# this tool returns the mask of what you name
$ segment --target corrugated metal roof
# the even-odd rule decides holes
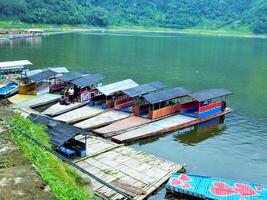
[[[117,92],[131,88],[138,86],[140,84],[138,84],[134,81],[130,79],[126,79],[126,80],[121,81],[106,85],[99,87],[96,88],[102,93],[107,96],[112,94],[116,92]]]
[[[54,146],[59,147],[63,145],[66,142],[77,135],[82,134],[87,134],[89,135],[90,133],[78,128],[67,124],[57,120],[55,120],[46,116],[39,115],[35,114],[32,113],[28,118],[31,120],[35,123],[44,125],[48,127],[48,130],[50,141]]]
[[[122,92],[131,97],[135,97],[140,96],[146,94],[150,92],[156,91],[162,89],[166,87],[167,86],[159,81],[155,81],[153,82],[141,85],[128,89],[122,91]]]
[[[191,93],[190,91],[183,87],[178,87],[176,88],[168,89],[161,91],[156,92],[147,94],[143,96],[144,99],[150,103],[153,104],[161,102],[179,97],[189,95],[187,94]]]
[[[49,67],[47,68],[59,74],[65,73],[69,73],[69,70],[65,67]]]
[[[62,81],[67,82],[77,79],[85,75],[85,73],[77,72],[72,72],[65,74],[57,78]]]
[[[0,68],[12,68],[23,67],[27,65],[32,65],[32,63],[30,61],[26,60],[20,60],[18,61],[14,61],[0,62]]]
[[[198,101],[204,101],[212,99],[219,97],[226,96],[231,94],[233,93],[229,91],[222,88],[218,89],[209,89],[196,92],[190,94],[189,96],[197,100]]]
[[[83,88],[87,86],[89,86],[100,81],[104,79],[104,76],[101,74],[95,74],[91,75],[87,75],[78,79],[73,80],[70,82],[77,86],[81,88]]]
[[[51,70],[47,70],[34,74],[33,76],[27,77],[31,80],[37,82],[44,80],[46,80],[56,75],[57,73]]]

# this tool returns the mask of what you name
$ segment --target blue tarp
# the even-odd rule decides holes
[[[222,88],[218,89],[209,89],[196,92],[190,94],[189,96],[200,102],[216,98],[226,96],[231,94],[233,93],[229,91]]]
[[[189,195],[205,199],[228,200],[263,200],[267,199],[267,186],[265,185],[249,183],[222,179],[205,176],[191,175],[182,174],[174,173],[170,178],[167,184],[166,188],[172,191]]]
[[[168,89],[152,93],[147,94],[143,96],[144,99],[150,103],[153,104],[165,101],[179,97],[185,96],[192,92],[183,87],[176,87],[178,88]]]

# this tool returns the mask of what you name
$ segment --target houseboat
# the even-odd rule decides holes
[[[9,82],[1,86],[0,84],[0,99],[2,98],[6,98],[11,96],[17,93],[18,92],[19,84],[15,82]]]
[[[154,119],[166,116],[174,113],[180,111],[181,105],[182,102],[189,101],[188,95],[192,92],[183,87],[176,87],[178,88],[167,89],[160,91],[151,93],[144,95],[141,101],[136,105],[134,109],[134,113],[136,116],[140,116],[145,117],[150,119]]]
[[[227,96],[232,94],[233,93],[229,91],[224,89],[208,89],[196,92],[195,92],[188,95],[191,99],[191,101],[186,102],[181,105],[180,109],[182,114],[194,117],[201,118],[206,118],[224,111],[226,108],[226,98]]]
[[[101,105],[103,109],[110,108],[112,108],[113,107],[116,100],[119,96],[123,96],[123,93],[120,91],[124,90],[138,86],[140,84],[138,84],[134,81],[130,79],[126,79],[126,80],[121,81],[106,85],[98,87],[96,87],[95,96],[91,99],[90,104],[92,106],[97,105]]]
[[[152,82],[141,85],[121,91],[122,93],[122,95],[115,98],[114,107],[117,110],[119,110],[127,112],[133,112],[134,107],[139,101],[140,103],[140,98],[142,98],[142,96],[148,93],[157,91],[162,89],[166,87],[167,86],[159,81],[155,81],[153,82]]]
[[[26,60],[17,60],[19,61],[14,61],[0,62],[0,74],[8,74],[21,73],[25,71],[25,66],[28,66],[33,64],[30,61]]]
[[[167,190],[172,193],[179,194],[184,194],[184,195],[198,198],[202,199],[221,200],[256,200],[263,199],[261,200],[267,199],[267,186],[265,185],[244,182],[228,180],[225,179],[215,178],[207,176],[191,175],[175,173],[170,178],[166,186]]]

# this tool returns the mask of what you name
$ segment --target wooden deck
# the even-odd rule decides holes
[[[75,102],[75,103],[67,105],[62,105],[58,103],[54,105],[53,105],[42,112],[42,114],[48,115],[52,117],[68,112],[75,109],[83,106],[87,104],[87,102]]]
[[[109,110],[111,111],[108,111],[95,117],[82,121],[78,123],[74,124],[74,126],[84,129],[91,129],[98,128],[98,127],[106,125],[119,120],[124,119],[131,116],[131,114],[119,111]]]
[[[151,122],[151,120],[149,119],[139,117],[135,116],[131,116],[131,117],[118,121],[104,127],[97,129],[93,130],[93,132],[101,136],[106,138],[109,137],[116,135],[117,135],[128,130],[132,128],[137,128],[137,127],[145,124]]]
[[[58,101],[59,100],[61,96],[60,95],[52,94],[46,93],[48,94],[44,94],[36,96],[30,99],[24,100],[26,101],[20,101],[22,102],[13,105],[13,108],[32,108],[48,104],[54,102]]]
[[[81,107],[65,113],[60,115],[56,117],[54,117],[54,119],[62,121],[67,123],[70,124],[76,123],[83,120],[93,117],[102,113],[106,111],[104,110],[99,107],[93,106],[95,107],[90,107],[87,105],[82,107]]]
[[[138,128],[112,137],[112,140],[119,143],[129,142],[148,137],[150,137],[166,133],[172,131],[189,127],[193,126],[200,123],[226,114],[231,112],[232,110],[228,107],[225,111],[209,117],[201,119],[178,114],[158,121],[147,124]]]
[[[161,159],[144,152],[138,151],[126,146],[117,144],[107,140],[95,137],[90,137],[88,140],[88,149],[89,157],[88,157],[75,163],[81,167],[104,180],[108,183],[114,186],[139,200],[144,199],[168,180],[171,174],[181,169],[184,165],[179,165],[172,162]],[[124,199],[121,195],[92,179],[90,179],[93,191],[103,198],[112,200],[119,199]]]

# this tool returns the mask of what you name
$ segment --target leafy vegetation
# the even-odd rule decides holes
[[[180,29],[199,28],[211,30],[223,29],[230,30],[237,30],[246,28],[256,33],[267,33],[267,4],[266,0],[149,0],[142,0],[75,0],[0,0],[0,18],[18,20],[28,23],[61,24],[84,24],[100,26],[117,25],[115,26],[128,25],[133,25],[151,27],[160,27]]]
[[[20,146],[24,153],[32,162],[36,166],[38,171],[42,177],[45,182],[47,182],[53,193],[57,199],[68,200],[83,200],[94,199],[93,194],[88,192],[88,183],[75,171],[66,164],[57,159],[56,157],[34,144],[19,133],[15,131],[12,131],[12,139]],[[34,124],[29,120],[25,119],[19,115],[15,115],[9,122],[14,126],[21,130],[25,132],[45,145],[50,146],[48,139],[47,133],[45,131],[45,127],[38,125]]]

